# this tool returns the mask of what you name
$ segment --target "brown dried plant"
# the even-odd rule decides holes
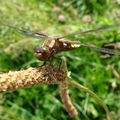
[[[78,113],[76,109],[73,104],[69,95],[69,91],[68,87],[67,80],[63,81],[62,80],[60,87],[60,93],[61,99],[64,105],[66,110],[69,114],[69,115],[73,117],[78,115]]]
[[[63,67],[61,67],[59,68],[54,65],[46,65],[39,68],[29,68],[25,70],[15,71],[9,71],[8,73],[4,73],[0,74],[0,90],[1,94],[3,92],[14,91],[20,88],[31,87],[35,85],[46,84],[60,84],[61,86],[60,88],[61,98],[64,104],[67,111],[72,117],[77,116],[77,111],[75,107],[73,105],[69,96],[67,85],[67,72],[65,68]]]
[[[69,97],[68,81],[67,70],[66,63],[64,60],[63,64],[59,67],[58,67],[54,65],[49,64],[38,68],[29,68],[25,70],[15,71],[11,71],[7,73],[1,73],[0,76],[0,91],[1,93],[5,92],[14,91],[20,88],[31,87],[35,85],[48,84],[59,84],[60,86],[60,95],[63,103],[66,110],[69,114],[70,116],[75,117],[79,114],[78,113],[71,100],[70,95]],[[74,81],[70,80],[69,83],[73,84],[71,85],[73,86],[88,93],[98,101],[105,111],[107,115],[107,120],[111,120],[109,111],[107,107],[98,96],[87,88]]]
[[[13,91],[14,91],[19,88],[21,88],[30,87],[34,85],[45,84],[59,84],[61,82],[67,77],[66,72],[63,68],[58,69],[58,68],[52,65],[46,65],[39,68],[29,68],[25,70],[17,71],[10,71],[7,73],[0,74],[0,92]]]

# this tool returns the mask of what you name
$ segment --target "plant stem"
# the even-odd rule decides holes
[[[108,108],[100,98],[92,91],[86,87],[85,87],[82,85],[72,80],[69,80],[69,83],[75,87],[90,94],[90,95],[96,99],[105,111],[107,116],[107,120],[111,120],[110,113]]]

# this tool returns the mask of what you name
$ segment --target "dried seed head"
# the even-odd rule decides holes
[[[0,92],[11,91],[13,91],[19,88],[29,87],[34,85],[43,84],[57,84],[63,81],[67,76],[67,74],[64,68],[60,68],[60,69],[56,67],[53,65],[48,65],[44,66],[40,68],[28,68],[27,70],[15,71],[12,72],[11,70],[9,73],[6,73],[0,74]]]

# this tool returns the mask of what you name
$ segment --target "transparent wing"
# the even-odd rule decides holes
[[[82,46],[90,48],[95,50],[96,51],[103,53],[109,54],[112,55],[120,55],[120,50],[115,49],[111,49],[105,48],[97,47],[94,45],[80,44]]]
[[[0,22],[0,25],[10,28],[14,29],[19,33],[25,36],[29,37],[40,38],[45,39],[49,38],[47,35],[40,32],[36,32],[24,29],[21,29],[17,27],[5,24]]]
[[[79,32],[72,33],[58,38],[60,39],[65,38],[70,36],[74,36],[80,34],[84,34],[88,33],[97,32],[105,30],[108,30],[116,27],[120,27],[120,23],[114,25],[112,25],[101,27],[96,29],[83,31]]]

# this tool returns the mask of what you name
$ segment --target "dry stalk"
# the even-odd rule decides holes
[[[19,88],[21,88],[30,87],[34,85],[45,84],[57,84],[66,79],[67,75],[66,71],[62,67],[59,69],[56,67],[52,65],[47,65],[45,66],[44,66],[40,68],[28,68],[27,70],[15,71],[11,71],[7,73],[0,74],[0,93],[8,91],[14,91]]]
[[[73,104],[69,95],[68,84],[67,83],[67,79],[63,81],[62,80],[60,87],[60,94],[61,98],[66,110],[72,118],[73,117],[74,117],[78,115],[78,113],[76,109]]]
[[[11,71],[7,73],[0,74],[0,93],[10,91],[14,91],[20,88],[31,87],[35,85],[46,84],[60,84],[61,86],[60,92],[61,94],[61,98],[66,109],[69,114],[73,117],[74,117],[78,114],[77,111],[73,105],[70,98],[68,93],[67,82],[67,72],[64,66],[60,68],[56,67],[53,65],[46,65],[39,68],[28,68],[27,70],[15,71]]]

